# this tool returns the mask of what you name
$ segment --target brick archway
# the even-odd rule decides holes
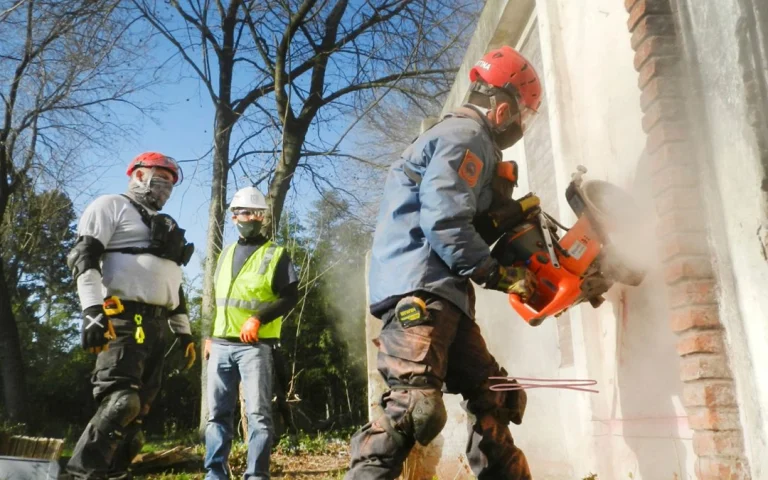
[[[625,0],[625,6],[629,14],[628,25],[641,94],[642,126],[647,135],[646,150],[651,168],[655,205],[660,219],[658,236],[670,305],[669,320],[671,328],[678,336],[677,351],[680,356],[680,378],[684,382],[683,401],[694,433],[693,440],[697,477],[702,480],[737,479],[750,479],[743,444],[743,436],[733,378],[725,347],[723,326],[720,320],[715,275],[711,263],[712,253],[707,241],[706,211],[702,198],[697,155],[688,133],[693,125],[687,110],[685,93],[689,91],[677,11],[673,0]]]

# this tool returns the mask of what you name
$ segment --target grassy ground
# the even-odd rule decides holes
[[[337,435],[315,435],[283,436],[271,455],[271,471],[273,479],[296,480],[342,480],[349,462],[348,445],[348,432]],[[202,480],[204,476],[201,461],[184,467],[184,471],[177,472],[169,471],[136,476],[136,480]],[[179,439],[164,439],[147,442],[142,453],[159,452],[181,445],[191,446],[201,460],[204,453],[203,445],[191,443],[189,437]],[[247,453],[247,446],[241,442],[235,442],[230,457],[230,465],[234,474],[233,478],[242,477]]]

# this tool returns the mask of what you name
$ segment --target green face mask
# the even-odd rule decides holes
[[[238,221],[236,224],[240,235],[244,238],[252,238],[258,235],[260,232],[262,221]]]

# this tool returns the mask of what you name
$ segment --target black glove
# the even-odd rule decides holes
[[[94,305],[83,310],[83,319],[81,327],[81,344],[83,348],[91,353],[99,353],[108,349],[108,342],[117,338],[111,322],[105,314],[101,305]]]
[[[184,356],[187,360],[185,367],[187,370],[191,368],[194,363],[196,359],[196,350],[194,340],[191,334],[179,334],[177,337],[181,345],[182,350],[184,351]]]

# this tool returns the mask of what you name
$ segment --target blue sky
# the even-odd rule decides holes
[[[181,78],[177,83],[156,86],[152,92],[143,92],[134,99],[140,103],[162,102],[164,108],[153,113],[148,119],[129,107],[121,106],[115,109],[122,121],[132,124],[136,133],[115,138],[107,153],[91,153],[83,159],[85,165],[93,165],[86,176],[76,183],[89,187],[70,190],[78,216],[97,195],[124,192],[127,184],[126,167],[132,158],[143,151],[159,151],[180,160],[184,173],[183,183],[176,187],[164,211],[174,217],[187,232],[187,238],[196,245],[195,257],[185,270],[186,276],[198,282],[201,278],[208,216],[214,109],[207,90],[189,67],[165,40],[157,38],[145,69],[174,57],[164,68],[163,77],[171,80]],[[331,179],[334,184],[345,187],[374,204],[382,186],[355,162],[314,158],[313,168]],[[333,144],[346,129],[351,118],[346,118],[347,109],[321,109],[322,126],[310,128],[307,139],[324,149]],[[319,196],[306,171],[299,169],[294,177],[285,208],[305,219]],[[370,146],[361,122],[340,146],[340,150],[365,156]],[[255,74],[247,68],[235,70],[234,83],[235,99],[254,84]],[[332,83],[346,80],[349,64],[337,60],[331,64],[327,80]],[[238,165],[230,174],[227,200],[231,199],[237,187],[250,184]],[[234,154],[238,141],[244,134],[241,128],[248,129],[243,118],[233,132],[230,156]],[[249,170],[252,176],[261,163],[271,158],[271,154],[249,159]],[[235,230],[227,218],[224,241],[228,243],[236,238]],[[276,132],[266,132],[262,140],[269,146]],[[198,50],[189,54],[198,62],[201,55]],[[216,65],[213,61],[212,82],[216,84]],[[371,211],[362,214],[369,222],[372,218]],[[180,34],[185,29],[179,24],[174,33]],[[258,186],[266,194],[267,184]],[[265,97],[265,109],[272,99]],[[200,162],[187,162],[203,157]]]
[[[195,244],[196,251],[192,261],[185,268],[185,275],[199,285],[202,280],[202,266],[207,228],[210,187],[210,150],[212,142],[213,106],[207,93],[195,78],[186,78],[173,85],[166,85],[155,88],[153,93],[142,94],[137,100],[149,102],[160,100],[166,105],[163,110],[155,112],[150,117],[142,116],[132,109],[121,107],[116,109],[139,133],[116,138],[108,153],[90,152],[84,160],[84,164],[95,166],[78,183],[90,187],[70,191],[78,217],[86,206],[98,195],[125,192],[128,180],[125,169],[133,157],[144,151],[159,151],[180,160],[184,174],[183,182],[175,188],[163,211],[174,217],[187,232],[187,239]],[[290,209],[304,216],[319,196],[314,186],[299,177],[292,186],[286,204],[286,210]],[[240,188],[249,183],[237,167],[230,175],[230,182],[227,199],[231,199],[236,190],[232,181],[233,177]],[[235,229],[227,218],[224,241],[228,243],[236,239]],[[236,131],[233,137],[233,152],[237,135]],[[203,161],[190,161],[204,156]],[[266,185],[261,185],[261,189],[266,194]],[[339,129],[347,124],[342,120]]]
[[[91,172],[95,178],[85,177],[81,182],[92,186],[84,191],[71,192],[78,217],[89,202],[101,194],[125,192],[127,183],[126,167],[133,157],[144,151],[159,151],[180,160],[198,158],[208,151],[211,144],[212,106],[209,98],[198,95],[197,81],[184,80],[175,85],[165,86],[156,90],[154,97],[159,96],[168,107],[152,115],[153,119],[144,117],[132,110],[120,108],[120,112],[134,124],[138,134],[116,138],[114,143],[110,146],[111,152],[94,152],[87,156],[84,163],[96,166]],[[210,163],[203,160],[200,164],[183,162],[184,182],[176,187],[163,211],[174,217],[187,232],[188,240],[195,243],[197,251],[194,259],[186,268],[185,272],[191,279],[201,274],[202,253],[205,242],[209,189],[207,168],[201,170],[201,166]]]

